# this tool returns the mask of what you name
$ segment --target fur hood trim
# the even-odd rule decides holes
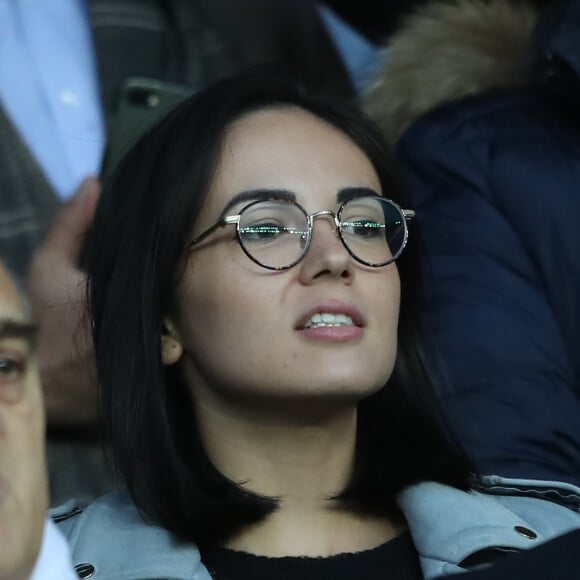
[[[530,5],[506,0],[456,0],[431,3],[414,12],[391,38],[383,56],[385,64],[365,97],[365,110],[379,125],[391,144],[395,144],[403,132],[420,116],[445,103],[494,89],[502,89],[525,84],[529,74],[529,54],[538,11]]]

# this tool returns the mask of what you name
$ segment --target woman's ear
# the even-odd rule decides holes
[[[164,319],[161,341],[161,352],[163,364],[168,366],[177,363],[180,359],[183,353],[183,347],[181,342],[178,337],[175,327],[171,321]]]

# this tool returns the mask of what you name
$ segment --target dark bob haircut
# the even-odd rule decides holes
[[[234,120],[252,111],[272,107],[300,107],[345,133],[367,156],[379,176],[384,195],[406,206],[406,201],[394,175],[382,137],[373,124],[349,105],[310,95],[288,81],[252,75],[226,79],[188,99],[140,139],[125,156],[104,189],[87,242],[84,262],[88,273],[88,300],[95,346],[103,414],[116,465],[138,509],[148,520],[167,528],[181,539],[208,546],[222,541],[245,525],[259,520],[276,508],[277,500],[250,493],[221,474],[210,462],[202,443],[189,390],[177,366],[163,366],[160,347],[164,316],[171,312],[192,230],[211,184],[227,129]],[[440,427],[431,382],[420,341],[419,314],[420,283],[415,245],[412,232],[409,244],[397,262],[402,285],[398,354],[394,372],[385,388],[359,403],[356,459],[351,481],[338,498],[362,510],[384,513],[394,508],[394,495],[410,483],[428,479],[463,487],[467,476],[466,464]]]

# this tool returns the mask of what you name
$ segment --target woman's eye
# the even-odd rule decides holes
[[[350,220],[342,224],[342,231],[347,234],[355,236],[359,238],[376,238],[384,235],[385,225],[374,220],[361,219],[359,220]]]
[[[269,241],[275,239],[287,230],[283,225],[272,222],[262,223],[246,226],[240,229],[240,235],[244,241]]]

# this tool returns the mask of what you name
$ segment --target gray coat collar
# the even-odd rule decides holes
[[[416,547],[420,555],[422,568],[427,579],[443,574],[465,571],[470,565],[486,561],[490,563],[509,552],[533,548],[559,535],[580,527],[580,514],[561,505],[534,497],[483,494],[475,491],[466,492],[434,482],[424,482],[410,487],[400,494],[398,502],[407,520]],[[495,478],[497,485],[501,484],[501,478]],[[475,554],[481,555],[478,559],[474,559]]]
[[[399,497],[399,504],[406,516],[427,580],[444,573],[466,571],[461,565],[476,553],[489,553],[494,557],[494,550],[519,550],[531,548],[569,530],[580,528],[580,514],[551,502],[534,498],[494,496],[473,492],[466,492],[434,482],[425,482],[407,488]],[[145,522],[126,494],[116,493],[99,499],[82,512],[70,503],[54,510],[51,514],[69,540],[74,564],[78,569],[94,568],[92,580],[138,580],[162,578],[176,580],[210,580],[211,576],[201,561],[199,550],[194,545],[176,541],[172,535],[163,529]]]

